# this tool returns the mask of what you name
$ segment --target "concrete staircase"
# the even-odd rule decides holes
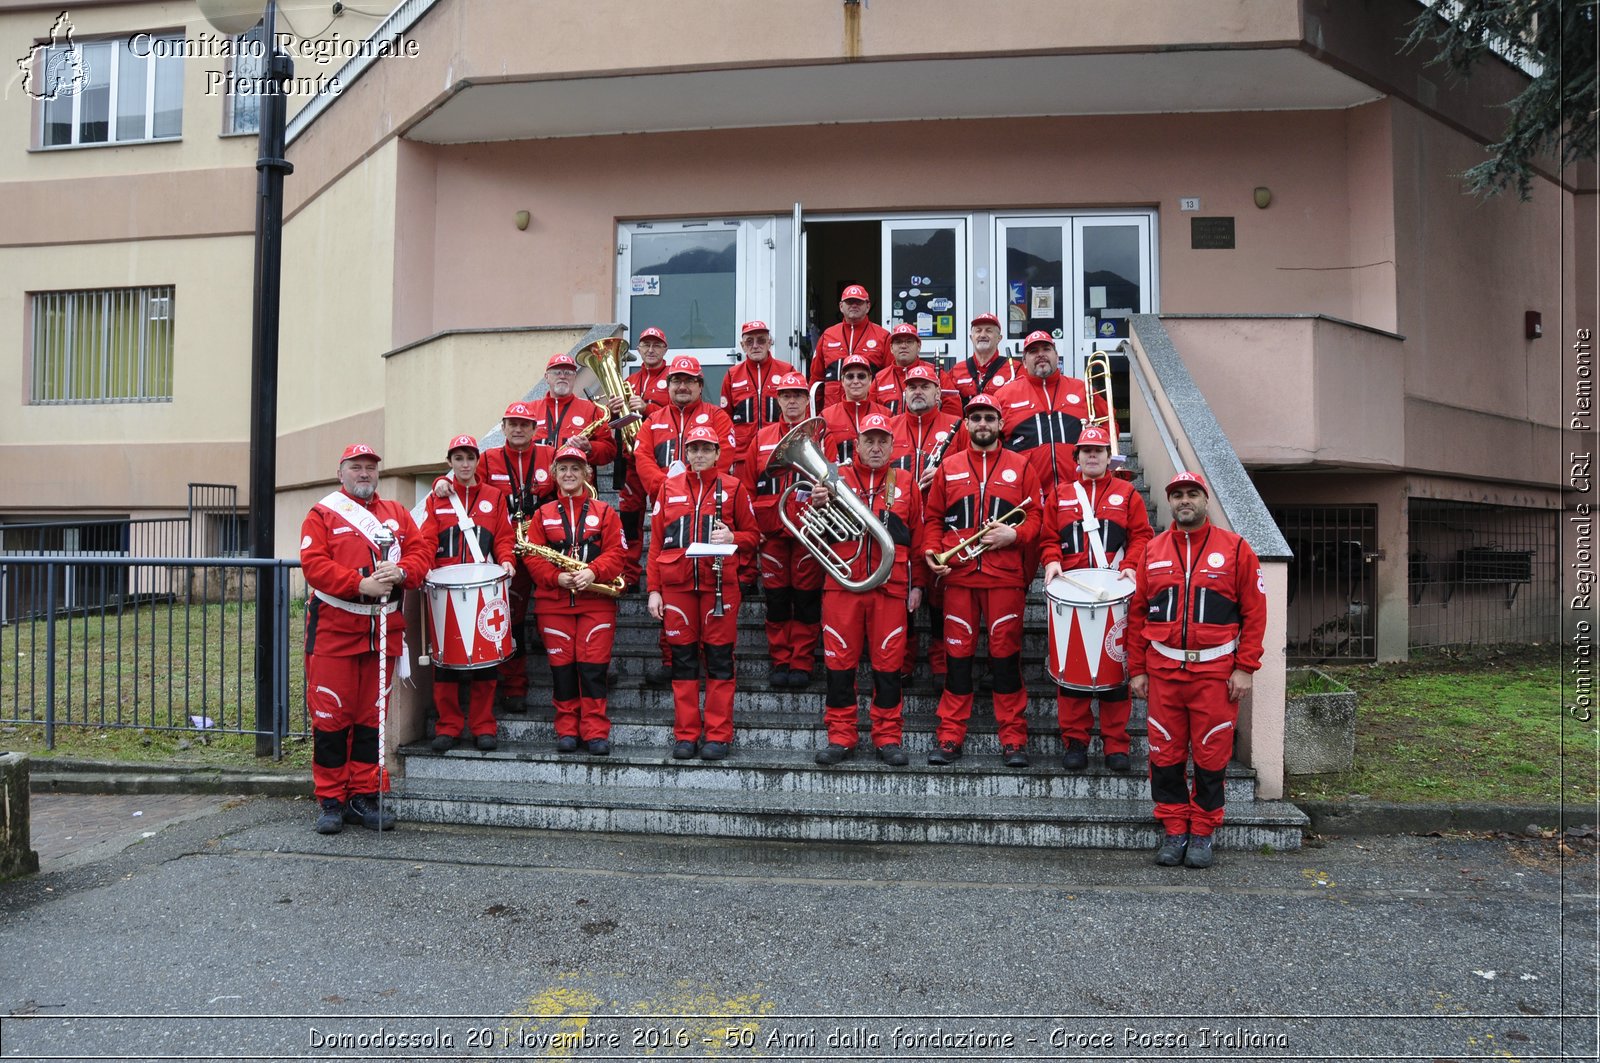
[[[1090,768],[1070,775],[1061,769],[1054,685],[1045,672],[1046,604],[1037,582],[1028,599],[1023,650],[1032,768],[1002,767],[989,698],[979,691],[963,759],[950,767],[928,767],[938,698],[923,664],[905,696],[905,741],[912,765],[895,769],[878,762],[867,738],[867,697],[860,699],[861,745],[853,758],[836,767],[818,767],[812,754],[826,742],[822,726],[823,678],[819,669],[808,691],[770,691],[761,602],[746,601],[740,611],[736,664],[735,742],[729,759],[718,763],[671,760],[671,692],[643,685],[644,667],[659,656],[659,624],[648,617],[642,594],[620,603],[610,708],[613,754],[605,758],[554,753],[550,676],[543,657],[530,659],[530,713],[500,720],[500,749],[487,754],[463,748],[439,755],[421,742],[401,749],[405,771],[394,796],[397,812],[410,820],[533,828],[840,842],[994,844],[1049,847],[1153,848],[1160,838],[1149,800],[1144,705],[1136,700],[1131,724],[1133,771],[1120,775],[1104,770],[1098,735],[1092,738]],[[1227,774],[1228,819],[1217,837],[1223,847],[1297,849],[1308,817],[1286,802],[1257,800],[1254,772],[1235,763]],[[870,678],[864,669],[857,689],[870,693]]]

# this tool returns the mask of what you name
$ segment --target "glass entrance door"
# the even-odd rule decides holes
[[[995,311],[1003,322],[1003,345],[1007,353],[1020,356],[1022,340],[1035,330],[1043,330],[1059,341],[1068,336],[1067,325],[1072,313],[1070,288],[1066,284],[1071,228],[1070,218],[1020,218],[1004,217],[996,221],[997,290],[1005,304]],[[1066,352],[1071,345],[1058,342],[1058,348]]]
[[[965,349],[966,323],[970,314],[966,218],[885,219],[883,225],[883,240],[881,294],[874,306],[879,320],[887,329],[904,322],[916,325],[923,342],[922,357],[944,366]]]

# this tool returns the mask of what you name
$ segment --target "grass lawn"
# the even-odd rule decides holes
[[[1597,748],[1600,732],[1595,721],[1580,723],[1562,710],[1560,646],[1490,648],[1463,652],[1428,652],[1403,663],[1363,666],[1323,667],[1323,671],[1358,692],[1355,769],[1348,773],[1290,778],[1290,798],[1338,800],[1360,795],[1374,800],[1591,805],[1596,801]]]

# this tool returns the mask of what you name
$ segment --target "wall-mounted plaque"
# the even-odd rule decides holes
[[[1191,218],[1191,248],[1196,249],[1235,249],[1235,219],[1231,216],[1214,216]]]

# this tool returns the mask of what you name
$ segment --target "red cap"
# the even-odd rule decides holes
[[[521,401],[517,401],[508,405],[503,415],[503,419],[516,419],[532,421],[537,420],[533,407],[528,403]]]
[[[986,312],[977,315],[972,318],[970,324],[974,326],[981,324],[990,324],[1000,328],[1001,323],[996,314]]]
[[[780,375],[773,383],[773,390],[778,392],[790,390],[810,391],[810,387],[805,377],[796,372],[790,372]]]
[[[1086,446],[1093,447],[1104,447],[1109,449],[1111,441],[1107,429],[1097,424],[1083,426],[1074,447],[1075,450]]]
[[[744,323],[741,327],[740,334],[741,338],[744,336],[754,332],[770,332],[770,328],[764,321],[758,320],[752,320]]]
[[[706,425],[697,425],[689,430],[684,439],[685,446],[693,442],[708,442],[720,447],[724,441],[720,438],[715,430]]]
[[[916,340],[920,346],[921,341],[921,337],[916,326],[907,322],[902,322],[894,327],[890,332],[891,343],[895,338],[906,337]]]
[[[576,362],[571,355],[564,352],[559,352],[552,355],[547,363],[547,370],[554,368],[565,367],[576,370],[578,366]]]
[[[872,371],[873,367],[871,360],[861,353],[852,353],[845,356],[840,362],[840,373],[841,377],[846,369],[856,366],[860,366]]]
[[[654,327],[650,327],[643,330],[640,334],[638,338],[640,342],[646,339],[656,339],[666,344],[667,340],[663,332],[658,328]]]
[[[970,413],[974,407],[982,406],[991,409],[997,413],[1001,413],[1001,408],[996,399],[987,393],[979,393],[967,401],[964,413]]]
[[[585,465],[589,464],[589,458],[582,450],[575,446],[568,445],[562,447],[557,451],[552,460],[552,465],[563,460],[575,460]]]
[[[341,456],[340,463],[359,457],[369,457],[376,461],[381,461],[379,455],[369,446],[363,443],[355,443],[346,447]]]
[[[452,437],[447,447],[447,457],[458,449],[470,449],[476,454],[481,453],[477,440],[471,435],[463,434]]]
[[[931,382],[938,385],[940,382],[937,371],[928,363],[920,361],[906,368],[903,381],[907,384],[914,380],[922,380]]]
[[[1169,494],[1177,487],[1184,485],[1192,485],[1200,487],[1209,498],[1209,489],[1204,479],[1200,474],[1188,471],[1180,471],[1166,484],[1165,493]]]
[[[698,360],[692,356],[680,355],[670,362],[667,376],[684,375],[695,377],[703,380],[704,376],[701,366]]]
[[[841,301],[848,300],[857,300],[866,302],[870,302],[871,298],[866,288],[858,284],[853,284],[846,287],[841,295]]]
[[[1028,334],[1021,348],[1025,351],[1035,345],[1041,343],[1047,344],[1054,348],[1055,344],[1054,338],[1047,332],[1043,330],[1036,330]]]
[[[871,414],[860,421],[858,435],[871,431],[883,432],[892,435],[893,431],[889,419],[880,414]]]

